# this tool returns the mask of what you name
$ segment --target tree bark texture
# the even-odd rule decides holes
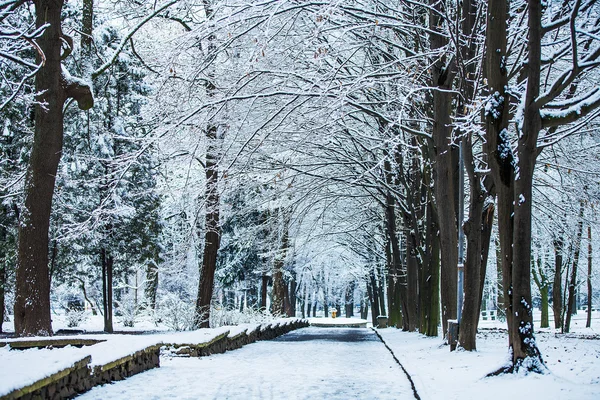
[[[61,67],[61,51],[63,42],[67,42],[61,30],[61,11],[65,1],[59,0],[34,0],[37,27],[49,24],[37,42],[45,58],[43,66],[36,75],[35,84],[36,92],[39,93],[35,107],[35,128],[33,144],[25,181],[25,199],[19,227],[18,259],[16,272],[15,315],[15,334],[19,336],[42,335],[52,335],[50,312],[50,283],[48,265],[48,235],[56,173],[62,152],[63,136],[63,105],[69,97],[76,98],[80,109],[90,109],[93,104],[90,88],[65,80]],[[42,61],[38,53],[36,63],[40,65]]]
[[[149,306],[151,310],[156,310],[156,299],[158,287],[159,280],[158,267],[154,261],[149,261],[146,268],[146,280],[145,295]]]
[[[196,328],[206,328],[210,327],[210,307],[213,294],[217,257],[220,244],[220,195],[218,191],[218,161],[217,126],[210,124],[206,132],[208,142],[206,154],[205,213],[205,236],[202,266],[200,274],[198,293],[195,312],[195,322],[194,324]]]
[[[536,101],[539,95],[541,60],[541,39],[542,35],[541,16],[541,3],[537,0],[529,0],[529,9],[528,25],[529,31],[527,80],[522,129],[519,133],[518,146],[518,179],[515,180],[514,207],[513,254],[512,283],[512,312],[514,316],[509,326],[511,334],[513,357],[513,369],[518,370],[522,367],[529,371],[542,371],[544,367],[541,354],[535,340],[532,314],[530,257],[531,253],[532,195],[533,175],[538,152],[537,141],[542,122],[539,107]]]
[[[447,332],[447,319],[455,319],[457,315],[457,284],[458,238],[457,231],[455,172],[457,168],[453,163],[451,139],[452,133],[451,121],[452,97],[451,91],[454,73],[452,63],[444,53],[435,54],[435,60],[431,67],[433,94],[433,144],[435,148],[434,166],[435,184],[435,202],[437,210],[441,251],[441,270],[440,279],[442,318],[442,328],[445,336]],[[439,0],[431,0],[430,4],[435,11],[430,12],[429,20],[431,49],[434,52],[444,52],[449,39],[441,31],[444,24],[440,16],[444,13],[444,2]]]
[[[103,247],[101,250],[102,279],[103,297],[103,309],[104,331],[108,333],[113,333],[113,257]]]
[[[487,156],[497,194],[499,249],[499,261],[502,279],[501,297],[504,303],[503,313],[506,317],[508,326],[512,325],[513,314],[512,309],[512,256],[514,177],[514,159],[508,135],[508,128],[509,112],[508,101],[509,95],[505,92],[508,85],[507,69],[504,62],[507,54],[507,30],[508,4],[506,0],[490,0],[488,4],[485,63],[485,75],[488,81],[488,101],[492,102],[492,112],[487,112],[485,117],[486,141],[484,145],[484,151]],[[512,346],[512,331],[509,329],[509,346]]]
[[[283,273],[289,245],[289,217],[288,212],[280,209],[278,214],[282,216],[281,221],[283,225],[281,239],[280,248],[274,261],[272,274],[273,280],[271,304],[271,314],[278,316],[285,315],[285,307],[286,285]]]

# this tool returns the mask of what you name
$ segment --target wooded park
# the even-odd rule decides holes
[[[377,316],[386,315],[390,326],[428,336],[446,336],[448,326],[458,320],[458,346],[468,351],[477,350],[477,333],[482,311],[505,319],[512,362],[496,372],[546,371],[534,331],[534,310],[541,310],[540,327],[569,333],[573,314],[586,312],[588,328],[599,305],[600,274],[592,261],[598,257],[598,204],[600,196],[599,124],[600,88],[600,5],[594,0],[464,0],[336,1],[264,0],[172,0],[148,2],[136,0],[2,0],[0,12],[0,321],[14,322],[14,336],[53,336],[53,316],[65,314],[75,328],[87,314],[102,315],[105,332],[113,332],[116,318],[130,328],[142,319],[160,322],[177,331],[214,327],[269,313],[275,316],[310,317],[359,313],[375,325]]]

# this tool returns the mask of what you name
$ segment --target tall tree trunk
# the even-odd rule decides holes
[[[420,333],[433,337],[437,337],[440,314],[439,282],[440,276],[440,245],[437,222],[437,215],[431,202],[427,202],[426,215],[425,243],[427,248],[421,276],[420,310],[421,314],[420,321]]]
[[[290,317],[295,317],[296,315],[297,293],[296,295],[297,288],[297,284],[295,274],[292,270],[288,288],[289,288],[288,293],[288,300],[289,298],[288,307],[285,313]]]
[[[529,0],[529,9],[528,25],[529,31],[527,81],[522,125],[522,129],[518,133],[518,161],[519,179],[515,180],[514,211],[512,287],[512,312],[514,316],[509,326],[511,334],[513,357],[513,370],[524,368],[529,371],[541,372],[545,369],[541,353],[535,341],[532,312],[530,259],[531,249],[532,203],[532,192],[534,168],[538,152],[537,141],[542,124],[539,107],[536,101],[539,95],[541,63],[541,43],[542,31],[541,20],[542,6],[539,0]]]
[[[501,267],[502,285],[502,298],[504,305],[503,313],[506,317],[508,326],[512,326],[512,321],[514,316],[512,308],[512,272],[513,250],[512,243],[513,235],[514,159],[508,134],[509,109],[508,104],[509,95],[506,91],[508,84],[507,72],[504,60],[507,56],[507,31],[508,5],[507,0],[490,0],[488,4],[486,39],[485,66],[485,75],[488,81],[489,104],[492,106],[485,116],[486,139],[484,146],[497,193],[498,225],[498,233],[500,246],[498,259]],[[509,328],[509,346],[513,346],[512,332]]]
[[[33,143],[25,181],[25,202],[19,225],[18,259],[17,263],[14,312],[15,318],[15,332],[16,336],[45,335],[52,335],[50,311],[50,284],[48,266],[48,235],[56,173],[62,152],[63,136],[63,106],[68,97],[76,98],[80,109],[90,109],[93,104],[90,88],[72,80],[66,81],[62,73],[61,57],[70,54],[70,48],[61,56],[62,44],[70,42],[61,30],[61,12],[64,0],[35,0],[36,24],[38,28],[47,25],[43,34],[36,41],[44,55],[44,65],[36,75],[35,89],[38,94],[35,109],[35,129]],[[37,54],[37,64],[42,64],[41,55]]]
[[[195,314],[195,320],[194,324],[196,328],[206,328],[210,327],[210,308],[214,287],[214,277],[216,269],[217,256],[220,245],[220,195],[218,189],[218,178],[219,170],[218,162],[219,158],[218,153],[218,130],[217,126],[210,124],[206,132],[206,136],[208,143],[206,153],[205,214],[205,235],[203,256],[198,291]]]
[[[6,279],[5,260],[5,256],[3,253],[1,258],[0,256],[0,333],[3,333],[2,326],[4,321],[5,315],[5,297]]]
[[[554,315],[554,323],[555,329],[563,329],[562,310],[562,284],[561,277],[563,261],[563,240],[561,235],[553,241],[554,247],[555,264],[553,282],[552,297],[553,302],[552,306]]]
[[[214,121],[209,121],[205,132],[207,143],[205,169],[205,222],[204,247],[195,312],[194,327],[199,328],[208,328],[210,324],[210,309],[214,287],[214,277],[216,269],[216,265],[221,236],[220,216],[219,172],[220,142],[222,133]],[[207,96],[212,99],[215,95],[216,87],[213,81],[215,72],[211,70],[207,73],[209,78],[205,83]],[[208,36],[207,55],[210,60],[216,57],[216,36],[212,34]],[[205,0],[203,3],[206,19],[213,19],[213,10],[210,0]]]
[[[37,0],[35,3],[37,28],[49,23],[43,35],[37,41],[45,56],[45,64],[36,75],[35,89],[39,94],[35,108],[35,132],[31,156],[26,176],[24,209],[19,226],[18,263],[16,272],[15,323],[15,332],[17,336],[41,335],[46,336],[52,334],[50,311],[50,285],[48,265],[48,237],[50,216],[57,169],[61,157],[63,136],[63,106],[67,96],[61,84],[61,12],[63,4],[61,0],[45,1]],[[37,63],[41,62],[38,55]]]
[[[591,320],[593,305],[592,275],[592,236],[591,225],[588,225],[588,263],[587,286],[587,314],[586,327],[589,328],[591,327]],[[0,300],[0,306],[3,304]]]
[[[273,278],[271,309],[272,315],[285,315],[285,306],[284,308],[286,289],[286,284],[284,280],[283,271],[288,250],[289,242],[289,221],[290,219],[289,212],[280,209],[278,213],[281,217],[281,221],[283,225],[283,229],[280,248],[278,253],[274,261],[272,274]]]
[[[261,281],[261,290],[260,305],[260,309],[264,311],[267,307],[267,294],[268,288],[269,276],[263,273]],[[310,303],[308,300],[309,306],[309,318],[310,316]]]
[[[487,265],[489,257],[490,242],[494,219],[495,205],[493,200],[495,197],[495,188],[491,179],[489,179],[491,188],[488,189],[488,195],[482,213],[482,224],[481,262],[480,285],[480,293],[478,310],[482,311],[482,301],[486,277]]]
[[[431,69],[432,86],[438,90],[433,90],[433,129],[432,133],[434,146],[435,202],[437,209],[441,250],[441,280],[442,328],[445,336],[447,334],[448,320],[457,318],[457,279],[458,245],[456,206],[455,172],[457,168],[453,163],[451,140],[452,132],[451,118],[452,110],[452,85],[454,74],[453,58],[449,58],[445,53],[434,55],[434,61]],[[446,12],[443,1],[435,0],[430,0],[431,10],[429,20],[431,50],[444,52],[448,44],[448,37],[442,31],[444,24],[441,17]]]
[[[376,284],[373,271],[371,271],[369,275],[369,280],[367,283],[367,290],[369,298],[371,303],[372,315],[372,320],[373,326],[377,326],[377,321],[376,317],[380,315],[379,302],[378,296],[376,292],[377,292]]]
[[[582,199],[580,202],[580,208],[578,224],[576,237],[574,247],[573,261],[572,266],[570,279],[568,287],[568,294],[566,315],[565,317],[564,332],[566,333],[570,332],[571,317],[576,312],[575,295],[575,291],[577,284],[577,279],[578,263],[580,255],[581,241],[583,232],[584,203]]]
[[[354,315],[354,298],[355,282],[353,281],[347,286],[345,296],[345,314],[347,318],[353,317]]]
[[[387,313],[388,319],[388,326],[393,326],[398,328],[402,328],[403,318],[401,302],[402,304],[400,289],[400,281],[397,276],[397,273],[394,266],[390,240],[388,235],[386,239],[385,254],[386,252],[386,264],[388,273],[387,282],[387,293],[388,309],[389,313]],[[381,312],[380,309],[380,315],[386,315],[385,311]],[[378,302],[382,304],[382,301]]]
[[[377,275],[378,283],[376,287],[377,287],[377,293],[379,297],[379,303],[380,311],[383,315],[387,315],[386,307],[385,302],[385,290],[384,292],[385,283],[384,274],[382,270],[383,268],[381,267],[377,267]]]
[[[540,292],[541,302],[541,317],[540,328],[545,328],[549,327],[549,320],[548,316],[549,312],[549,283],[544,271],[542,261],[541,255],[538,255],[537,266],[536,266],[533,254],[531,256],[532,270],[532,274],[535,282]]]
[[[156,310],[156,299],[158,287],[159,280],[158,267],[154,260],[148,262],[146,269],[146,278],[145,295],[151,310]]]
[[[467,239],[467,251],[464,269],[464,298],[462,316],[459,327],[459,342],[461,347],[468,351],[476,350],[476,337],[479,318],[481,298],[482,294],[480,291],[481,279],[482,245],[482,231],[481,233],[483,205],[485,200],[485,194],[481,188],[482,186],[476,174],[471,174],[472,178],[470,176],[471,200],[469,206],[469,218],[463,225],[464,232]],[[468,138],[463,138],[464,147],[468,153],[470,145]],[[469,161],[473,161],[472,157]]]
[[[113,333],[113,257],[107,252],[105,248],[101,248],[100,257],[101,255],[102,275],[103,299],[103,309],[104,331],[108,333]]]

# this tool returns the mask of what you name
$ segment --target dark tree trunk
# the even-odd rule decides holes
[[[563,261],[563,241],[562,237],[559,237],[554,240],[554,249],[555,263],[553,283],[552,298],[553,302],[552,306],[554,315],[554,321],[555,329],[563,329],[562,310],[562,284],[561,277]]]
[[[205,213],[205,236],[203,258],[196,305],[194,326],[197,328],[206,328],[210,327],[210,308],[214,287],[214,277],[216,269],[217,256],[220,245],[220,195],[218,189],[218,160],[217,127],[214,125],[209,125],[206,134],[208,142],[206,154]]]
[[[495,197],[495,187],[488,189],[488,201],[484,205],[482,219],[482,236],[481,263],[480,286],[480,300],[478,310],[482,311],[482,297],[486,278],[487,264],[489,257],[489,253],[494,217],[495,205],[493,201]],[[490,182],[492,186],[494,185]]]
[[[101,255],[103,298],[103,308],[104,332],[113,333],[113,257],[102,247],[100,257]]]
[[[283,228],[283,232],[281,240],[281,246],[278,254],[274,261],[272,274],[273,278],[272,296],[271,303],[271,313],[276,316],[285,315],[285,306],[286,284],[284,280],[283,272],[289,244],[289,217],[286,211],[280,210],[280,214],[283,214],[282,223],[284,224]]]
[[[476,350],[476,337],[479,318],[481,299],[482,294],[480,293],[481,277],[482,233],[481,235],[483,205],[485,200],[485,194],[481,189],[479,179],[474,173],[470,183],[471,191],[471,199],[469,207],[469,218],[463,225],[464,232],[467,239],[467,251],[464,269],[464,300],[462,314],[459,331],[459,338],[460,346],[468,351]],[[470,144],[463,147],[467,148]]]
[[[541,301],[541,317],[540,328],[545,328],[549,327],[549,321],[548,316],[549,312],[549,283],[544,271],[542,261],[541,255],[538,255],[537,266],[536,266],[533,254],[531,256],[531,267],[533,277],[536,284],[540,293]]]
[[[158,287],[159,280],[158,267],[154,261],[150,261],[147,265],[146,274],[146,280],[145,295],[149,306],[151,310],[156,310],[156,298]]]
[[[264,274],[262,275],[261,286],[261,287],[260,309],[264,311],[267,307],[267,294],[268,288],[269,276],[268,276]],[[310,302],[308,302],[309,304],[309,309],[310,307]],[[310,316],[310,309],[309,311],[309,318]]]
[[[514,170],[513,166],[514,160],[508,135],[509,106],[504,100],[509,98],[506,89],[508,85],[508,78],[504,60],[507,56],[507,30],[508,4],[506,0],[490,0],[488,7],[486,39],[485,68],[485,74],[488,81],[488,94],[495,107],[494,112],[486,113],[485,125],[486,129],[486,140],[484,146],[484,151],[488,160],[497,193],[498,205],[499,258],[502,280],[502,290],[498,297],[503,299],[504,307],[502,314],[506,316],[508,326],[512,326],[513,315],[511,294],[512,268],[513,253],[512,248],[513,230]],[[509,328],[509,346],[512,346],[512,332]]]
[[[573,260],[570,279],[568,287],[568,294],[566,315],[565,317],[564,332],[569,334],[570,330],[571,317],[576,311],[575,299],[576,295],[575,291],[577,284],[577,279],[578,263],[580,255],[581,241],[583,233],[584,201],[580,201],[580,208],[577,232],[574,247],[574,251]]]
[[[386,240],[385,254],[386,252],[386,265],[388,273],[387,286],[388,315],[388,326],[393,326],[401,329],[403,320],[402,315],[400,285],[400,281],[396,275],[389,237]],[[381,315],[386,314],[383,311]]]
[[[360,318],[364,320],[366,320],[368,315],[368,301],[365,301],[364,294],[364,292],[361,299],[360,314]]]
[[[407,305],[408,321],[403,323],[403,328],[405,328],[412,332],[418,330],[419,326],[418,309],[419,302],[418,295],[419,278],[418,271],[419,267],[414,250],[412,255],[406,257],[407,288]]]
[[[296,273],[292,272],[289,284],[288,285],[288,292],[287,299],[288,297],[288,302],[286,310],[286,314],[290,317],[295,317],[296,313],[296,309],[297,297],[296,293],[297,289],[297,283],[295,278],[295,274]]]
[[[369,282],[367,282],[367,291],[370,303],[371,303],[372,317],[372,322],[373,326],[377,326],[377,318],[380,314],[379,304],[378,297],[376,294],[376,288],[375,281],[372,271],[369,278]]]
[[[588,263],[587,286],[587,314],[586,327],[589,328],[591,327],[591,320],[593,305],[592,275],[592,236],[591,225],[588,225]],[[0,300],[0,306],[3,304]]]
[[[5,256],[3,253],[1,258],[0,256],[0,333],[3,333],[2,326],[4,321],[5,315],[5,295],[6,279],[5,260]]]
[[[377,291],[377,292],[379,296],[379,305],[380,311],[383,315],[387,315],[386,307],[385,302],[385,282],[384,275],[385,275],[382,270],[383,268],[378,266],[377,270],[378,274],[377,280],[378,278]]]
[[[437,219],[437,215],[431,202],[427,202],[426,219],[425,242],[427,247],[426,256],[423,265],[423,270],[421,275],[420,308],[421,313],[420,322],[420,333],[433,337],[437,337],[440,314],[439,282],[440,276],[440,245],[438,233]],[[413,249],[406,251],[415,251]]]
[[[348,286],[346,290],[345,297],[345,314],[347,318],[349,318],[354,316],[354,297],[355,283],[353,280]]]
[[[35,129],[33,143],[25,181],[25,200],[19,228],[18,259],[16,273],[15,314],[15,334],[19,336],[42,335],[52,335],[50,313],[50,285],[48,265],[48,235],[56,173],[62,152],[63,136],[63,106],[67,98],[72,97],[76,99],[81,110],[93,107],[93,100],[90,89],[77,83],[65,81],[61,68],[61,54],[62,44],[69,42],[61,31],[61,12],[64,0],[35,0],[36,27],[48,25],[41,37],[36,40],[45,57],[44,65],[36,75],[35,89],[38,95],[35,107]],[[38,65],[42,62],[38,53],[37,58]]]
[[[35,104],[35,135],[25,185],[25,202],[19,227],[18,265],[16,273],[15,322],[15,332],[17,336],[41,335],[46,336],[52,334],[50,311],[50,283],[48,265],[48,239],[49,225],[56,174],[62,151],[63,131],[63,106],[66,99],[66,94],[61,84],[61,12],[63,4],[62,0],[45,1],[35,0],[37,28],[49,23],[43,35],[37,41],[46,58],[44,66],[37,74],[35,85],[39,103]],[[44,107],[40,103],[46,103]]]
[[[453,62],[444,54],[436,54],[431,70],[432,86],[440,90],[433,90],[433,129],[432,134],[435,151],[434,156],[435,202],[437,209],[441,251],[441,280],[442,328],[445,336],[447,334],[448,320],[457,318],[457,279],[458,245],[456,203],[455,172],[458,168],[453,163],[451,140],[452,133],[451,120],[452,96],[451,92],[454,73]],[[444,51],[448,43],[448,37],[442,33],[443,22],[441,16],[446,12],[443,2],[438,0],[429,0],[433,9],[430,13],[429,19],[431,51]]]
[[[518,134],[518,157],[519,179],[515,180],[514,187],[514,229],[513,233],[512,306],[511,313],[514,317],[509,321],[509,330],[511,334],[513,357],[513,370],[524,369],[539,372],[545,369],[540,351],[535,341],[532,312],[530,259],[531,249],[532,196],[533,175],[538,152],[537,141],[542,124],[539,107],[536,101],[539,95],[541,63],[541,43],[542,31],[541,20],[542,4],[537,0],[530,0],[528,24],[529,31],[528,50],[527,86],[526,90],[522,129]]]

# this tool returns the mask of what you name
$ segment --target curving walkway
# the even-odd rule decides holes
[[[132,377],[124,381],[95,388],[77,399],[285,399],[414,399],[413,390],[403,371],[383,344],[371,330],[354,328],[320,328],[310,327],[291,332],[275,340],[254,343],[234,351],[202,358],[168,358],[161,355],[161,367]]]

